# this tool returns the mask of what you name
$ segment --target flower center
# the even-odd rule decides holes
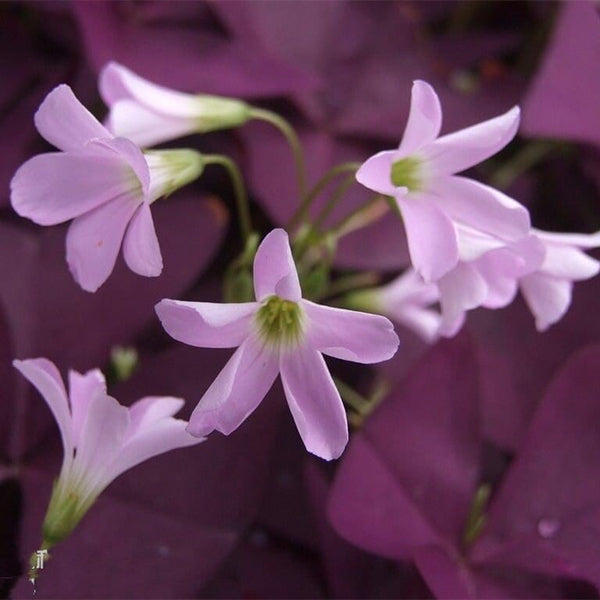
[[[394,186],[399,187],[405,187],[410,191],[418,191],[422,186],[422,174],[421,169],[422,161],[414,157],[407,157],[392,163],[391,174],[391,181]]]
[[[259,332],[262,339],[270,344],[278,346],[283,345],[290,345],[298,342],[301,336],[303,327],[302,320],[302,311],[300,307],[297,303],[283,299],[275,295],[268,298],[257,312],[257,320]]]

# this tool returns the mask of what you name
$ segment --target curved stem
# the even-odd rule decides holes
[[[288,226],[290,231],[304,220],[309,209],[312,203],[329,184],[341,174],[349,172],[355,173],[359,168],[361,163],[355,162],[349,162],[337,165],[330,170],[318,181],[308,193],[303,196],[299,209],[292,218]]]
[[[379,194],[373,196],[366,202],[343,218],[332,230],[332,232],[338,235],[342,234],[354,220],[357,220],[363,213],[367,213],[377,205],[385,202],[385,197]],[[387,206],[385,206],[382,214],[388,210]],[[350,230],[354,230],[355,228],[351,226]],[[377,214],[377,218],[381,215]],[[369,219],[368,223],[372,222]]]
[[[288,121],[275,112],[255,107],[250,107],[249,117],[267,122],[279,129],[286,139],[292,151],[297,172],[299,192],[301,197],[305,196],[307,185],[307,174],[304,156],[301,144],[297,134]]]
[[[204,160],[206,165],[213,164],[222,166],[226,168],[230,177],[236,199],[236,203],[240,229],[242,234],[244,247],[246,245],[252,230],[248,199],[245,187],[241,173],[235,162],[225,155],[205,155]]]

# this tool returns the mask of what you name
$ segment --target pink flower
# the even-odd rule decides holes
[[[35,115],[36,127],[42,136],[62,151],[35,156],[21,166],[11,182],[11,203],[17,213],[41,225],[53,225],[74,219],[67,233],[67,261],[76,281],[87,291],[96,291],[112,272],[121,244],[126,262],[131,270],[143,276],[158,276],[162,270],[162,258],[150,209],[151,202],[198,177],[203,168],[201,155],[191,150],[173,150],[143,154],[134,143],[124,138],[116,138],[103,127],[76,98],[68,86],[60,85],[48,95]]]
[[[600,231],[593,234],[555,233],[533,230],[534,235],[545,245],[545,258],[539,268],[521,279],[520,286],[523,295],[535,319],[537,329],[542,332],[562,318],[570,306],[572,294],[573,282],[593,278],[600,270],[600,262],[584,253],[583,250],[600,247]]]
[[[356,173],[357,180],[369,189],[396,199],[403,218],[413,267],[427,281],[436,281],[455,267],[459,260],[462,226],[505,240],[517,240],[528,234],[530,226],[529,214],[523,206],[500,192],[479,182],[454,175],[490,157],[509,143],[516,133],[519,122],[519,108],[515,107],[503,115],[451,134],[439,137],[442,119],[440,102],[433,88],[423,81],[415,81],[413,85],[410,114],[399,149],[380,152],[367,160]]]
[[[61,433],[64,452],[64,459],[59,477],[55,484],[43,527],[44,547],[48,548],[66,538],[104,489],[123,472],[152,457],[176,448],[193,445],[203,441],[188,434],[185,429],[187,422],[172,417],[184,405],[184,400],[171,397],[145,397],[128,408],[119,404],[117,400],[107,395],[105,379],[97,368],[82,375],[74,371],[69,372],[69,392],[68,396],[56,365],[44,358],[13,361],[14,366],[34,385],[46,401],[55,418]]]
[[[479,239],[474,243],[482,247],[489,243],[490,249],[473,260],[465,260],[470,257],[465,252],[465,259],[461,258],[456,266],[437,282],[442,312],[442,319],[439,332],[443,337],[452,337],[458,332],[464,323],[467,311],[480,307],[495,309],[507,306],[516,297],[520,278],[534,271],[542,264],[545,254],[545,248],[535,235],[531,235],[503,246],[490,236],[478,234]]]
[[[409,269],[386,285],[381,287],[353,292],[344,298],[344,305],[360,310],[364,310],[385,315],[397,323],[411,330],[427,343],[432,343],[438,338],[441,316],[432,306],[439,301],[439,294],[437,286],[432,283],[425,283],[413,269]]]
[[[267,235],[258,248],[254,261],[254,288],[257,302],[222,304],[162,300],[155,308],[166,331],[177,340],[200,347],[219,348],[239,347],[200,401],[192,415],[188,429],[194,435],[204,436],[216,429],[227,436],[236,429],[260,403],[280,372],[288,404],[307,450],[327,460],[339,457],[345,448],[348,438],[347,420],[343,404],[322,355],[366,364],[384,361],[395,355],[399,342],[392,325],[385,317],[319,305],[303,299],[298,276],[286,232],[277,228]]]
[[[110,109],[107,126],[115,135],[125,137],[144,147],[156,144],[194,133],[200,133],[242,125],[250,118],[248,105],[240,100],[217,96],[188,94],[166,88],[147,81],[120,64],[112,62],[105,66],[100,75],[99,84],[101,95]]]

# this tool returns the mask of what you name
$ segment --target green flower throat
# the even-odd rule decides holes
[[[406,187],[410,192],[419,191],[422,187],[422,168],[421,170],[422,161],[417,158],[409,156],[392,163],[391,172],[391,182],[396,187]]]
[[[300,307],[297,303],[283,299],[277,296],[270,296],[258,311],[256,316],[259,332],[261,337],[264,341],[277,346],[293,344],[298,341],[302,333],[302,311]]]

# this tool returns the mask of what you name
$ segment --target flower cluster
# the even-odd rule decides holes
[[[560,320],[570,305],[573,282],[594,277],[600,270],[600,262],[585,253],[600,246],[600,234],[552,233],[533,228],[527,208],[503,192],[460,174],[500,152],[518,133],[520,110],[516,107],[493,119],[441,137],[442,111],[438,95],[427,82],[414,81],[408,121],[399,148],[335,167],[309,188],[302,149],[293,128],[278,115],[231,97],[185,94],[147,81],[122,65],[110,63],[100,73],[99,88],[110,110],[103,126],[79,101],[67,85],[60,85],[48,94],[34,117],[39,134],[59,150],[32,157],[19,168],[10,183],[13,210],[41,226],[71,221],[66,238],[66,260],[74,278],[85,291],[96,292],[111,275],[121,248],[126,265],[139,276],[158,277],[164,268],[151,206],[201,177],[208,164],[226,167],[234,190],[242,243],[238,254],[224,273],[225,303],[163,299],[154,308],[166,332],[177,341],[203,348],[237,348],[201,397],[188,422],[172,418],[184,401],[169,397],[145,397],[127,409],[109,396],[101,372],[70,373],[68,396],[56,367],[46,359],[15,361],[15,367],[41,392],[57,421],[63,441],[64,459],[44,522],[42,549],[50,548],[67,537],[108,484],[126,470],[157,454],[200,442],[215,431],[229,436],[251,415],[280,376],[287,403],[307,451],[327,461],[340,457],[349,441],[348,422],[344,401],[351,405],[354,390],[331,374],[323,356],[369,365],[386,361],[395,355],[400,342],[389,319],[413,331],[428,343],[458,334],[468,311],[480,307],[495,309],[509,305],[520,289],[541,332]],[[242,175],[229,156],[203,154],[190,148],[155,150],[147,147],[194,134],[241,127],[251,120],[263,120],[279,128],[289,142],[298,174],[298,208],[286,229],[276,228],[265,234],[254,229]],[[410,267],[387,282],[382,274],[356,273],[340,276],[334,267],[337,243],[349,233],[368,226],[390,211],[398,214],[397,238],[407,239]],[[343,209],[345,193],[355,179],[377,195],[330,226],[333,209]],[[348,175],[316,218],[312,217],[313,200],[340,174]]]

